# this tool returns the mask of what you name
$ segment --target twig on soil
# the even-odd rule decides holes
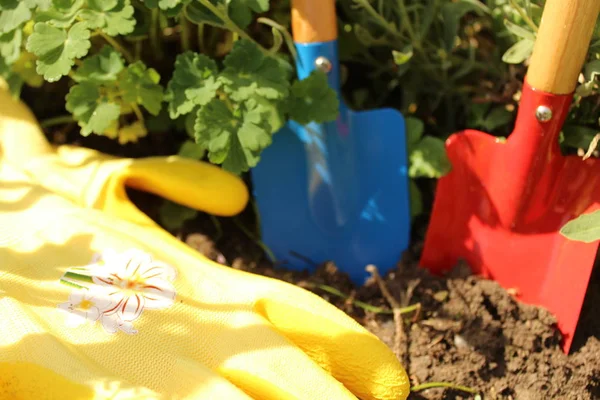
[[[359,300],[351,299],[350,296],[331,286],[323,284],[317,284],[310,282],[303,282],[300,286],[313,289],[317,288],[335,296],[341,298],[345,300],[350,300],[353,305],[363,309],[367,311],[372,312],[376,314],[393,314],[393,311],[380,307],[374,306],[370,304],[363,302]],[[400,308],[400,314],[406,314],[420,309],[420,303],[406,307]]]
[[[371,273],[378,285],[382,294],[392,308],[393,316],[395,327],[395,334],[393,350],[395,354],[405,367],[408,368],[408,339],[404,327],[404,322],[400,311],[402,308],[401,306],[388,290],[375,265],[368,265],[366,268],[367,272]]]
[[[468,387],[447,382],[431,382],[413,386],[410,390],[413,392],[421,391],[426,389],[442,387],[449,388],[462,391],[473,394],[478,394],[478,391],[472,388]]]

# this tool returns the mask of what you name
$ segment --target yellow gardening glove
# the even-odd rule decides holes
[[[172,158],[133,160],[114,159],[86,149],[50,148],[28,108],[12,100],[7,92],[0,89],[0,322],[0,399],[249,399],[282,400],[405,399],[409,391],[408,377],[390,348],[344,313],[312,293],[281,281],[236,270],[209,260],[156,225],[126,199],[124,184],[157,193],[177,202],[220,215],[233,215],[243,208],[249,195],[239,179],[209,165]]]
[[[8,92],[3,90],[0,99],[0,139],[4,145],[5,159],[31,174],[46,188],[71,200],[84,207],[96,208],[137,223],[154,225],[153,221],[130,202],[125,191],[125,186],[153,193],[173,201],[220,216],[235,215],[244,209],[248,200],[248,190],[240,179],[211,164],[198,162],[175,156],[169,157],[150,157],[142,159],[129,159],[117,158],[89,149],[66,145],[52,149],[39,130],[36,120],[25,105],[14,102]]]

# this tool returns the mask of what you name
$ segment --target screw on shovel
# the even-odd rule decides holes
[[[563,351],[569,352],[599,243],[571,242],[558,232],[565,223],[584,212],[594,211],[600,204],[600,160],[561,155],[558,138],[571,103],[578,76],[586,56],[600,7],[600,0],[547,0],[525,80],[514,130],[507,140],[503,141],[479,131],[468,130],[449,136],[446,147],[453,171],[439,180],[431,218],[422,254],[421,265],[437,273],[449,270],[461,259],[467,262],[475,272],[499,282],[503,287],[515,290],[518,300],[545,307],[556,316],[559,328],[563,335]]]
[[[361,285],[370,275],[364,269],[369,264],[376,264],[382,273],[394,268],[408,245],[410,234],[410,213],[405,123],[401,113],[393,109],[380,109],[358,112],[351,110],[340,100],[339,118],[331,123],[301,125],[291,122],[273,136],[273,142],[261,155],[261,160],[251,172],[253,190],[260,218],[262,240],[276,256],[278,263],[292,269],[305,269],[314,270],[317,265],[331,260],[356,283]],[[296,65],[299,79],[304,79],[316,69],[327,73],[329,86],[335,90],[340,98],[340,70],[337,45],[337,30],[334,0],[292,0],[292,31],[298,56]]]

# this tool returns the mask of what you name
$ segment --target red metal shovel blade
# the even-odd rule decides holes
[[[461,259],[466,261],[474,272],[499,282],[504,288],[514,288],[520,301],[545,307],[557,317],[558,327],[564,336],[563,349],[567,353],[571,344],[597,251],[598,242],[588,244],[568,240],[558,232],[565,223],[582,213],[597,209],[600,203],[600,160],[594,159],[583,160],[575,156],[562,156],[557,139],[573,96],[558,96],[536,91],[525,83],[514,131],[505,142],[479,131],[468,130],[452,135],[445,144],[453,170],[439,181],[434,204],[420,264],[438,274],[449,270]],[[535,116],[538,106],[548,106],[553,114],[551,121],[541,122]]]

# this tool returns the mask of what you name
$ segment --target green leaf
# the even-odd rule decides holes
[[[242,107],[235,111],[235,116],[224,101],[215,98],[210,102],[199,109],[194,127],[197,143],[208,150],[208,158],[212,163],[221,164],[224,169],[236,174],[247,171],[258,164],[262,150],[271,144],[271,128],[268,122],[268,115],[256,102],[254,108]]]
[[[73,79],[77,82],[88,81],[97,83],[110,82],[116,81],[119,73],[124,69],[124,62],[120,54],[115,49],[110,46],[105,45],[98,53],[92,56],[85,58],[81,66],[77,69],[73,75]]]
[[[9,10],[14,9],[18,7],[20,1],[18,0],[0,0],[0,11]]]
[[[263,13],[269,11],[269,0],[227,0],[229,17],[244,30],[252,21],[253,17],[253,13]]]
[[[175,121],[170,118],[167,109],[162,108],[159,114],[155,116],[149,116],[146,120],[145,124],[149,133],[164,133],[178,128]]]
[[[422,136],[424,131],[424,122],[416,117],[405,117],[406,132],[407,140],[407,144],[409,151],[418,143]]]
[[[178,154],[179,156],[192,159],[199,160],[203,158],[206,152],[206,150],[202,145],[198,144],[191,140],[186,140],[179,149]]]
[[[95,29],[99,28],[105,33],[110,36],[125,35],[131,33],[134,29],[136,22],[134,16],[134,9],[129,0],[88,0],[88,4],[89,8],[82,10],[78,15],[87,22],[90,28]]]
[[[570,147],[574,148],[578,148],[587,149],[589,146],[592,140],[598,132],[598,129],[594,129],[586,126],[567,124],[563,126],[564,139],[563,144]]]
[[[181,5],[190,3],[190,0],[159,0],[158,3],[158,7],[163,10],[167,10],[175,8],[181,6]]]
[[[54,0],[53,7],[45,11],[35,13],[35,22],[46,22],[54,27],[67,28],[71,26],[75,21],[81,8],[85,4],[85,0]]]
[[[66,107],[67,111],[71,112],[81,128],[81,135],[86,136],[92,133],[102,134],[108,129],[111,124],[119,118],[120,112],[120,106],[101,97],[99,89],[95,84],[88,82],[83,82],[72,86],[66,97]]]
[[[567,238],[571,240],[589,243],[596,241],[600,238],[600,210],[590,213],[581,215],[570,221],[561,228],[560,233]]]
[[[516,43],[507,50],[502,57],[502,61],[511,64],[519,64],[523,62],[531,55],[534,45],[534,41],[529,39],[522,39]]]
[[[256,94],[269,99],[282,99],[288,95],[290,86],[285,68],[273,57],[265,56],[253,41],[242,39],[235,43],[230,53],[225,57],[224,62],[225,68],[217,80],[224,84],[224,90],[235,101],[243,101]]]
[[[12,64],[11,68],[14,73],[18,75],[23,82],[29,86],[39,88],[45,83],[43,77],[36,72],[35,60],[35,56],[31,53],[26,51],[22,51],[18,59]]]
[[[285,112],[285,107],[282,107],[281,103],[268,100],[260,96],[254,96],[244,102],[244,103],[248,109],[255,109],[260,111],[265,117],[265,123],[267,123],[270,128],[270,133],[274,133],[283,127],[286,123]]]
[[[11,64],[18,59],[21,53],[22,35],[22,29],[17,29],[0,35],[0,56],[4,59],[7,64]]]
[[[498,106],[493,108],[489,114],[485,118],[478,126],[479,126],[489,132],[493,131],[499,127],[503,126],[513,121],[514,117],[512,112],[508,111],[504,106]]]
[[[444,141],[436,137],[429,136],[425,136],[414,148],[410,154],[409,161],[410,159],[409,176],[413,178],[421,177],[432,178],[439,178],[450,171],[451,166],[446,154]]]
[[[535,41],[536,35],[532,32],[520,26],[515,24],[509,20],[505,19],[504,24],[509,31],[518,37],[523,39],[528,39],[534,41]]]
[[[236,135],[238,128],[239,130],[240,121],[236,119],[225,103],[217,99],[213,99],[207,104],[199,109],[197,115],[194,127],[196,138],[196,142],[207,149],[209,153],[209,160],[214,163],[219,164],[224,163],[230,148],[231,138]]]
[[[421,191],[412,179],[410,179],[409,182],[410,206],[411,217],[413,218],[419,215],[423,212],[423,203]]]
[[[5,1],[0,10],[0,33],[6,33],[18,28],[22,24],[32,18],[32,14],[30,9],[24,1],[16,2],[16,3],[12,1],[8,2]]]
[[[78,22],[69,29],[68,34],[66,30],[54,27],[46,23],[35,23],[34,30],[27,42],[27,50],[38,56],[37,67],[37,72],[42,75],[47,81],[52,82],[57,81],[62,76],[68,74],[74,63],[74,58],[80,58],[86,55],[91,45],[90,40],[90,33],[84,22]]]
[[[24,82],[22,78],[11,70],[10,66],[7,65],[4,60],[0,56],[0,77],[4,78],[4,79],[8,85],[11,95],[15,98],[19,98],[22,87]]]
[[[173,75],[167,86],[166,99],[169,104],[169,111],[171,118],[175,119],[180,115],[187,114],[197,105],[203,106],[213,99],[221,85],[217,80],[218,68],[216,62],[210,58],[204,55],[191,52],[186,52],[177,56]]]
[[[32,9],[37,7],[37,10],[41,10],[43,11],[47,10],[52,7],[52,0],[24,0],[25,4],[30,8]]]
[[[586,81],[590,81],[594,80],[597,76],[600,76],[600,60],[592,60],[584,65],[584,76]]]
[[[189,20],[194,23],[199,24],[207,24],[219,27],[224,25],[224,21],[222,20],[200,3],[198,2],[191,2],[186,8],[186,14]],[[218,0],[209,0],[211,4],[217,6],[219,2]]]
[[[159,217],[162,224],[167,230],[173,231],[181,228],[185,222],[194,218],[198,215],[198,211],[188,207],[166,200],[165,199],[159,210]]]
[[[287,109],[292,119],[303,125],[313,122],[322,123],[332,121],[337,118],[339,111],[339,101],[336,92],[329,86],[326,74],[322,71],[314,70],[307,78],[294,82],[287,100]]]
[[[407,45],[401,50],[403,51],[392,50],[392,54],[394,62],[397,66],[403,65],[407,63],[412,59],[413,53],[413,49],[411,45]]]
[[[153,115],[158,115],[162,107],[163,95],[163,88],[159,83],[160,77],[154,68],[148,68],[141,60],[129,65],[120,82],[121,89],[124,91],[123,100],[129,103],[136,103],[145,107],[147,111]]]

